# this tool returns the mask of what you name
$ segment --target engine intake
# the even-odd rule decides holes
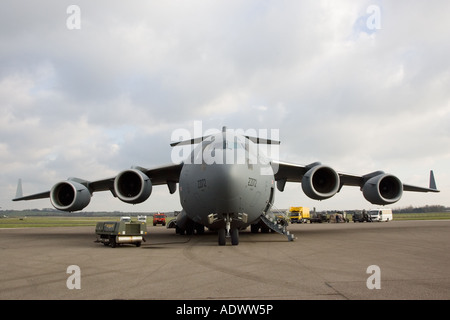
[[[58,183],[53,186],[50,192],[50,199],[53,206],[58,210],[71,212],[81,210],[87,206],[90,203],[91,195],[90,191],[83,185],[77,182],[71,181],[64,181]]]
[[[403,192],[403,185],[401,181],[396,177],[392,175],[388,174],[381,174],[371,178],[363,185],[362,191],[364,196],[367,200],[373,204],[381,205],[385,205],[394,203],[400,200]]]
[[[120,172],[116,177],[114,182],[114,186],[115,192],[119,199],[127,203],[135,204],[140,203],[146,200],[150,195],[152,191],[152,184],[150,178],[142,172],[136,169],[131,169]]]
[[[316,200],[322,200],[327,199],[333,196],[338,192],[340,184],[340,180],[339,176],[335,170],[330,167],[323,165],[316,165],[307,171],[307,173],[303,176],[302,181],[302,188],[305,194],[309,197]]]

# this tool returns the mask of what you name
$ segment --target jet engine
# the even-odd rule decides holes
[[[333,196],[338,192],[340,185],[340,180],[339,176],[335,170],[330,167],[323,165],[319,164],[314,166],[306,172],[302,179],[302,188],[305,194],[309,197],[316,200],[322,200],[327,199]]]
[[[81,210],[87,206],[90,202],[91,194],[87,187],[77,182],[68,180],[70,181],[63,181],[58,183],[53,186],[50,192],[50,199],[53,206],[58,210],[71,212]]]
[[[152,185],[151,181],[149,177],[139,170],[135,169],[130,169],[120,172],[116,177],[114,181],[114,186],[115,192],[119,199],[127,203],[135,204],[140,203],[146,200],[150,195],[152,191]]]
[[[390,204],[397,202],[401,198],[403,191],[403,185],[401,181],[396,177],[392,175],[388,174],[381,174],[371,178],[363,185],[362,190],[364,196],[367,200],[373,204],[381,205],[385,205]]]

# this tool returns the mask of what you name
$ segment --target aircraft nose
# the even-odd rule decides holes
[[[246,180],[248,180],[248,176],[246,173],[246,167],[236,164],[232,165],[228,164],[214,164],[209,166],[208,173],[210,184],[207,188],[210,188],[209,193],[214,202],[214,206],[216,207],[216,212],[220,213],[235,212],[239,212],[240,208],[242,191],[246,184]]]

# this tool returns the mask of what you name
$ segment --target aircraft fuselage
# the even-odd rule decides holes
[[[190,158],[183,166],[179,180],[180,200],[184,213],[187,218],[212,230],[226,228],[227,219],[229,219],[229,228],[244,228],[258,220],[262,213],[268,210],[273,203],[274,191],[274,175],[271,165],[257,151],[254,143],[242,137],[221,133],[202,143],[193,150]]]

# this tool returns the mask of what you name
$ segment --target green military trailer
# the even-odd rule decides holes
[[[106,246],[110,245],[113,248],[121,244],[135,244],[138,248],[141,244],[143,240],[145,242],[144,234],[145,236],[147,233],[146,223],[141,221],[109,221],[105,222],[98,222],[95,230],[97,237],[97,242],[101,242]]]

